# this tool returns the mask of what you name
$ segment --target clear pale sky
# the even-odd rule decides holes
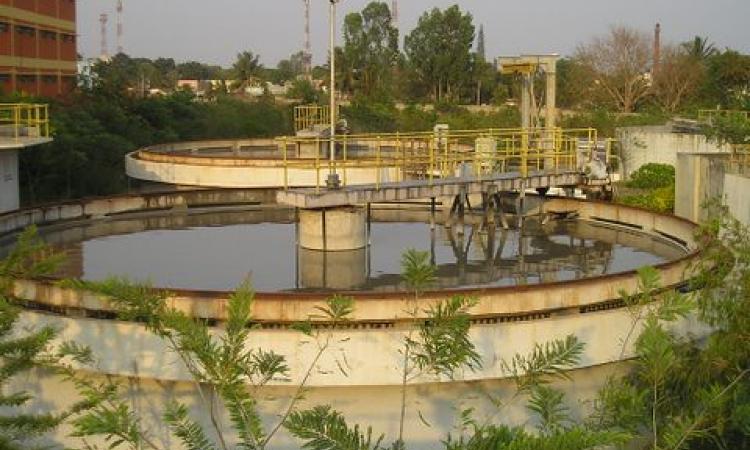
[[[476,25],[483,24],[485,28],[488,56],[494,56],[523,53],[551,53],[570,54],[580,42],[606,31],[610,25],[619,24],[635,27],[651,33],[656,22],[662,23],[662,40],[680,43],[697,35],[706,36],[719,48],[730,47],[750,54],[750,0],[462,0],[399,0],[401,37],[412,29],[423,11],[436,6],[442,8],[458,3],[461,8],[472,13]],[[125,0],[124,24],[125,28],[124,46],[126,54],[142,57],[172,57],[178,61],[195,60],[229,66],[239,51],[249,49],[260,55],[264,64],[274,66],[279,60],[301,49],[303,45],[303,0]],[[116,48],[115,29],[115,0],[78,0],[79,52],[86,57],[98,56],[100,49],[99,14],[109,13],[109,49],[112,54]],[[312,0],[312,34],[314,61],[321,64],[326,60],[328,0]],[[343,0],[339,7],[339,43],[341,18],[347,13],[363,9],[369,0]]]

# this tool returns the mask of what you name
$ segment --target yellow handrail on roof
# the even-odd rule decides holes
[[[43,104],[9,103],[7,104],[0,104],[0,130],[5,131],[4,135],[9,135],[15,139],[24,138],[47,138],[50,136],[49,115],[48,105]]]

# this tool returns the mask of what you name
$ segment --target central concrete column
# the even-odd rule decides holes
[[[330,252],[310,250],[302,248],[298,254],[298,287],[306,289],[321,289],[348,290],[363,287],[368,281],[367,265],[368,250],[364,248],[354,250]]]
[[[299,214],[299,243],[302,248],[323,251],[341,251],[361,249],[367,246],[366,220],[366,211],[363,207],[348,206],[324,209],[300,209]]]

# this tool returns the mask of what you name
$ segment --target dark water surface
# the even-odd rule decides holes
[[[407,247],[427,251],[438,268],[438,279],[433,287],[440,288],[517,285],[577,279],[632,270],[641,266],[658,264],[681,256],[683,251],[670,243],[627,231],[616,230],[580,221],[554,222],[543,225],[529,219],[523,231],[498,229],[481,231],[479,225],[466,225],[464,236],[439,226],[432,232],[428,224],[420,222],[384,222],[371,224],[371,247],[359,251],[327,253],[299,249],[296,243],[296,227],[290,213],[254,211],[215,214],[135,218],[45,232],[45,238],[66,250],[70,256],[60,275],[98,281],[114,274],[137,280],[148,280],[160,287],[203,290],[231,290],[249,276],[257,291],[333,290],[391,290],[404,289],[399,275],[401,255]]]

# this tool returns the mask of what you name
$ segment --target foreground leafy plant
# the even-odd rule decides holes
[[[9,383],[36,368],[41,368],[76,382],[69,364],[73,359],[82,364],[91,360],[89,351],[72,343],[66,343],[55,349],[53,344],[58,335],[58,330],[48,326],[21,332],[18,327],[21,310],[15,303],[13,295],[13,285],[16,278],[44,276],[53,273],[65,255],[53,252],[38,236],[36,228],[32,226],[21,233],[16,245],[4,260],[0,261],[0,407],[5,411],[0,417],[0,447],[5,449],[26,448],[35,439],[53,430],[70,418],[96,405],[102,395],[90,396],[64,410],[42,414],[31,414],[23,411],[34,401],[34,394],[24,391],[10,392]]]
[[[309,322],[296,327],[317,341],[318,349],[296,392],[276,424],[267,429],[260,416],[255,391],[275,379],[287,379],[289,371],[285,358],[273,352],[249,347],[250,333],[253,327],[251,313],[254,294],[247,283],[243,284],[230,296],[226,326],[222,333],[215,333],[205,323],[167,305],[168,293],[121,279],[113,278],[102,282],[73,281],[66,284],[102,295],[115,306],[121,319],[138,321],[166,341],[170,350],[177,354],[191,375],[204,407],[208,412],[217,442],[213,443],[205,430],[189,417],[187,406],[178,402],[170,404],[164,414],[164,421],[186,448],[208,450],[240,447],[247,449],[264,449],[293,412],[305,386],[321,357],[331,344],[331,333],[317,331]],[[137,414],[123,402],[97,408],[75,423],[77,436],[103,436],[112,442],[112,447],[123,445],[138,449],[145,445],[155,449],[159,449],[138,426]],[[323,317],[334,328],[352,312],[352,299],[338,296],[329,299],[326,306],[318,308]],[[238,437],[236,443],[230,443],[225,436],[213,400],[214,394],[221,399],[221,404],[227,411],[234,431]]]

